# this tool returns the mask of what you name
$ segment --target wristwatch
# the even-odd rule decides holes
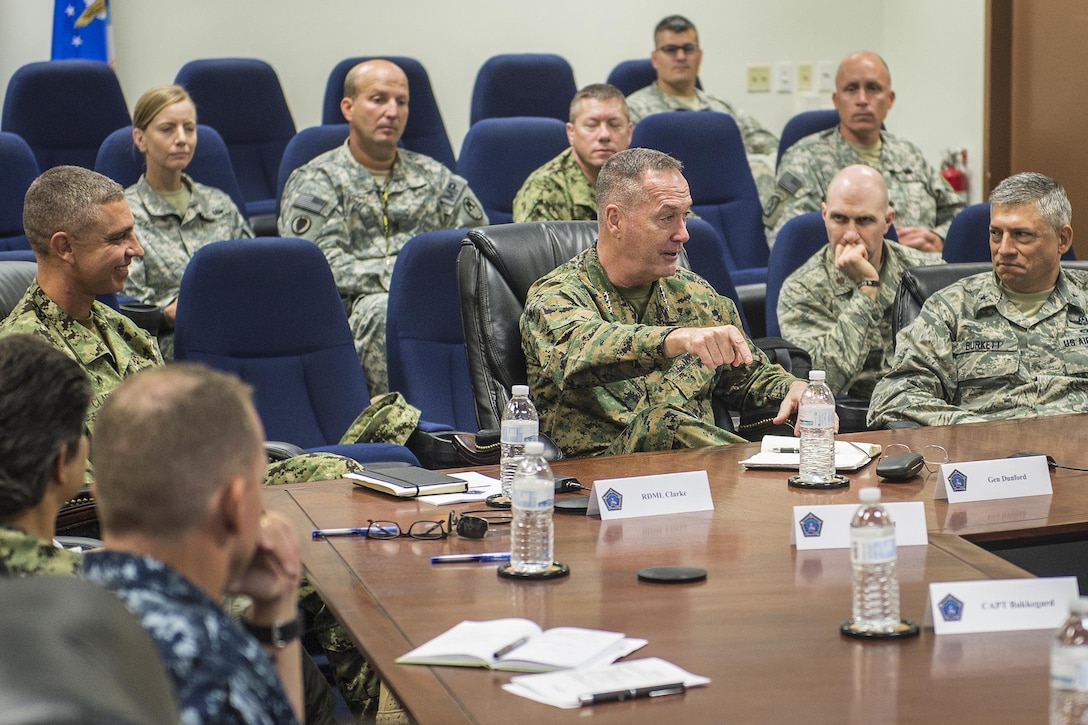
[[[263,645],[269,645],[276,649],[282,649],[301,636],[301,619],[297,617],[287,622],[269,627],[259,626],[243,620],[242,624],[249,633]]]
[[[863,280],[858,282],[856,286],[860,289],[866,287],[879,287],[881,284],[879,280]]]

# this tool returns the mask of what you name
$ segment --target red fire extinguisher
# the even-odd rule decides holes
[[[967,157],[967,149],[957,148],[948,151],[940,172],[942,176],[965,203],[968,203],[968,178],[966,165]]]

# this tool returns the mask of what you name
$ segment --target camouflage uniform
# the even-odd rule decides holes
[[[513,202],[513,218],[514,222],[577,220],[592,221],[597,219],[597,209],[594,185],[588,179],[577,162],[572,148],[569,148],[530,174],[517,193]]]
[[[93,332],[65,312],[45,294],[35,280],[7,318],[0,322],[0,336],[18,333],[29,333],[39,337],[76,360],[87,374],[93,389],[93,395],[87,414],[87,433],[92,432],[98,412],[111,392],[128,376],[142,369],[164,364],[155,339],[126,317],[114,311],[101,302],[94,302],[91,311],[91,321],[98,333]]]
[[[194,252],[202,246],[220,240],[253,237],[252,230],[229,196],[221,190],[194,182],[191,178],[183,174],[182,179],[193,195],[184,216],[179,216],[177,209],[151,188],[144,175],[124,192],[134,218],[137,236],[144,250],[144,256],[133,258],[123,293],[140,301],[163,308],[177,298],[183,273]],[[160,348],[165,358],[172,358],[173,340],[172,330],[159,333]]]
[[[153,558],[120,551],[96,551],[84,555],[82,577],[115,593],[149,633],[169,674],[179,701],[182,725],[197,725],[203,723],[297,723],[272,661],[255,638],[248,634],[202,590],[165,564]]]
[[[1035,317],[1027,319],[1003,293],[993,271],[971,276],[933,294],[924,304],[918,319],[899,334],[890,372],[877,384],[870,404],[869,425],[883,426],[892,421],[909,420],[925,425],[944,425],[1002,419],[1088,412],[1088,271],[1062,270],[1054,290]]]
[[[631,122],[637,122],[649,115],[666,111],[707,110],[725,113],[733,117],[741,133],[753,178],[756,184],[761,202],[765,205],[774,193],[775,187],[774,165],[778,147],[779,139],[764,127],[753,117],[735,108],[723,99],[695,88],[696,105],[693,109],[676,97],[665,93],[655,83],[636,91],[626,98]]]
[[[536,282],[530,290],[521,323],[522,344],[527,360],[528,381],[541,419],[541,427],[567,455],[608,454],[738,442],[743,439],[713,425],[712,396],[719,393],[733,409],[754,408],[782,399],[795,378],[771,362],[749,341],[755,362],[736,368],[724,365],[715,370],[704,366],[697,357],[686,353],[670,360],[664,356],[664,338],[678,326],[742,325],[734,304],[693,273],[682,269],[653,283],[651,295],[641,320],[607,277],[594,248],[585,251]]]
[[[861,292],[853,281],[834,267],[834,247],[826,245],[786,279],[781,289],[777,310],[782,336],[811,354],[813,367],[826,370],[826,383],[837,394],[848,394],[860,398],[868,398],[877,382],[887,370],[894,344],[891,320],[893,303],[902,273],[907,267],[944,263],[939,254],[922,252],[885,239],[876,301]]]
[[[866,163],[848,144],[836,126],[801,139],[784,153],[778,169],[778,178],[773,196],[764,207],[764,223],[768,230],[767,237],[772,246],[779,230],[790,219],[808,211],[819,211],[830,182],[838,171],[850,165]],[[881,131],[882,147],[880,164],[874,167],[881,172],[887,184],[891,205],[896,211],[896,225],[930,228],[943,239],[953,218],[965,205],[936,169],[926,161],[921,151],[911,143],[892,134]]]
[[[389,283],[397,252],[411,237],[427,231],[484,225],[488,219],[466,181],[427,156],[399,149],[386,189],[380,188],[366,168],[355,160],[347,144],[319,156],[293,172],[285,187],[278,226],[281,235],[311,239],[321,248],[329,262],[340,293],[350,304],[349,320],[372,396],[388,390],[385,348],[385,320]],[[389,236],[385,233],[383,219],[388,219]]]
[[[81,554],[63,549],[14,527],[0,524],[0,576],[31,576],[44,574],[72,576],[79,572],[82,559]]]

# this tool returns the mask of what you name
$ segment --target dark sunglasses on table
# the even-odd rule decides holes
[[[459,514],[455,511],[451,511],[448,518],[448,529],[455,532],[463,538],[480,539],[486,537],[493,526],[511,525],[513,515],[509,512],[486,510],[470,510]]]

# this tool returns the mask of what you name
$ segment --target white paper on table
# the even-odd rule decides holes
[[[444,505],[466,503],[483,502],[490,496],[501,492],[501,480],[473,471],[448,474],[452,476],[464,480],[469,484],[469,490],[460,493],[425,495],[417,497],[417,501],[434,505]]]
[[[572,709],[582,706],[580,698],[584,695],[665,685],[682,682],[689,688],[709,684],[709,678],[693,674],[665,660],[654,657],[622,662],[605,667],[568,670],[539,674],[515,676],[502,688],[508,692],[545,704],[565,709]]]

